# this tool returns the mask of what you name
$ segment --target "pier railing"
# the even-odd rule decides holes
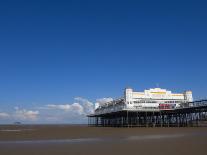
[[[112,104],[109,106],[104,107],[96,110],[94,113],[96,115],[115,112],[126,110],[133,111],[153,111],[157,112],[158,111],[169,110],[173,110],[187,108],[191,108],[198,107],[207,106],[207,100],[202,100],[191,102],[184,104],[181,105],[181,107],[162,108],[156,107],[135,107],[137,106],[131,107],[126,105],[123,101],[124,100],[119,100],[123,103],[119,104],[116,104],[116,102],[113,104]]]

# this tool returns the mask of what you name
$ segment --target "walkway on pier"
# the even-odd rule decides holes
[[[201,121],[207,121],[207,100],[199,100],[201,101],[196,101],[191,103],[192,107],[186,107],[171,109],[154,109],[156,110],[148,109],[150,110],[144,109],[121,109],[123,110],[108,113],[100,114],[93,114],[88,116],[88,125],[91,126],[101,126],[105,127],[109,126],[114,127],[180,127],[195,126],[199,126]]]

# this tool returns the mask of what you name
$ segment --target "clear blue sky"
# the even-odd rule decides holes
[[[99,98],[106,97],[110,97],[115,98],[121,96],[125,87],[128,86],[140,91],[146,88],[156,87],[156,82],[161,87],[177,92],[181,92],[189,89],[193,91],[194,98],[207,97],[207,86],[206,82],[207,76],[207,2],[196,0],[176,1],[142,0],[138,1],[106,0],[95,1],[77,0],[66,1],[58,0],[45,0],[23,1],[9,0],[0,2],[0,112],[4,112],[11,113],[14,107],[29,109],[49,104],[58,104],[73,103],[76,96],[85,98],[92,102]]]

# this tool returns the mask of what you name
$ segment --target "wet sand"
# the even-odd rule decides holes
[[[17,126],[13,125],[9,126],[0,125],[0,155],[71,155],[107,155],[137,154],[144,155],[152,154],[157,155],[173,155],[177,154],[188,155],[201,155],[207,154],[207,127],[181,128],[108,128],[64,125],[25,125]]]

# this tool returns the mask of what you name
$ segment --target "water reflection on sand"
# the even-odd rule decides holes
[[[35,130],[33,129],[3,129],[1,130],[0,131],[1,132],[17,132],[30,131]]]
[[[91,142],[100,141],[100,139],[96,138],[79,138],[75,139],[56,139],[40,140],[26,140],[10,141],[0,141],[0,144],[43,144],[58,143],[80,143]]]
[[[136,136],[130,136],[126,139],[129,140],[145,140],[158,139],[173,138],[177,138],[185,136],[188,136],[184,134],[160,134],[158,135],[150,135]]]
[[[168,139],[185,137],[192,136],[199,136],[197,135],[203,136],[207,136],[206,134],[196,133],[192,133],[190,134],[161,134],[143,135],[138,135],[123,137],[113,137],[95,138],[84,138],[66,139],[56,139],[38,140],[20,140],[4,141],[0,141],[0,144],[51,144],[56,143],[54,144],[61,143],[80,143],[97,142],[117,142],[121,140],[122,142],[125,141],[132,141],[149,140],[155,140]]]

